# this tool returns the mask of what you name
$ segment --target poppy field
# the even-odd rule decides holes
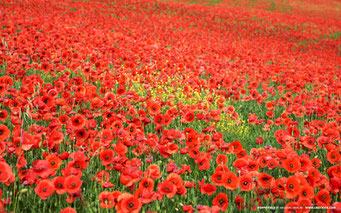
[[[0,0],[0,212],[119,212],[126,213],[149,212],[313,212],[341,212],[341,32],[341,2],[337,0],[295,0],[291,1],[277,0],[157,0]]]

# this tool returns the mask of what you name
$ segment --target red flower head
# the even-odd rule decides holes
[[[160,170],[159,166],[158,166],[154,164],[150,165],[149,165],[147,169],[147,173],[146,176],[149,177],[154,180],[157,179],[159,179],[161,176]]]
[[[45,160],[35,160],[33,163],[33,171],[39,176],[43,178],[47,178],[47,177],[55,175],[55,171],[54,170],[50,168],[50,164],[49,161]]]
[[[300,170],[301,164],[300,165],[300,160],[296,157],[292,158],[289,158],[283,161],[283,166],[288,172],[292,172],[292,173]]]
[[[64,186],[65,178],[63,177],[56,177],[52,180],[55,187],[56,193],[60,195],[65,193],[66,191]]]
[[[221,212],[222,211],[226,211],[228,207],[228,201],[229,203],[228,196],[224,193],[220,193],[214,198],[213,203],[213,205],[216,206],[220,207]]]
[[[231,144],[233,148],[233,153],[237,153],[236,154],[240,152],[240,150],[241,152],[243,148],[241,142],[239,141],[235,141],[231,143]]]
[[[197,163],[198,163],[200,171],[207,170],[210,168],[210,160],[207,158],[203,157],[199,159]]]
[[[294,198],[298,195],[299,195],[301,188],[300,182],[296,176],[292,176],[290,177],[289,177],[285,186],[286,194],[285,192],[285,197],[288,198]]]
[[[335,202],[330,206],[332,207],[327,209],[327,213],[340,213],[341,211],[341,202]]]
[[[216,158],[216,163],[219,164],[225,164],[223,165],[227,164],[228,160],[227,156],[223,154],[219,154]]]
[[[65,190],[70,194],[76,193],[81,187],[83,181],[80,180],[80,177],[79,177],[75,175],[70,175],[72,176],[65,177],[65,181],[64,182],[65,186]]]
[[[192,205],[185,205],[181,207],[183,208],[182,209],[184,212],[193,213],[195,210]]]
[[[85,126],[86,124],[86,118],[82,115],[79,114],[75,115],[71,117],[72,127],[75,129],[79,129]]]
[[[62,213],[77,213],[77,211],[71,207],[68,207],[63,209],[59,212]]]
[[[62,163],[62,160],[58,157],[55,155],[48,155],[46,158],[46,159],[49,163],[49,168],[54,170],[58,170],[60,167]]]
[[[191,111],[190,111],[186,113],[185,116],[185,121],[188,123],[193,122],[195,119],[195,114]]]
[[[0,124],[0,141],[4,141],[8,139],[10,136],[10,131],[7,126]]]
[[[325,189],[323,189],[319,191],[314,198],[314,203],[318,206],[330,206],[331,201],[332,201],[330,197],[329,191]]]
[[[11,180],[14,179],[14,175],[11,168],[6,162],[1,162],[0,160],[0,182],[4,182],[6,184],[13,181]]]
[[[105,191],[100,193],[98,198],[101,202],[100,203],[100,207],[106,209],[114,207],[116,203],[115,204],[115,199],[112,193],[108,192],[109,191]]]
[[[106,166],[107,165],[112,163],[114,155],[115,155],[115,152],[113,150],[109,149],[106,150],[100,153],[100,160],[102,161],[102,165]]]
[[[117,212],[128,213],[138,213],[140,210],[142,205],[139,199],[133,195],[132,195],[128,193],[122,193],[118,198],[118,202],[116,206],[116,208]]]
[[[215,188],[217,187],[213,185],[208,183],[204,183],[205,181],[205,180],[204,178],[201,182],[199,181],[198,180],[199,184],[199,188],[201,193],[204,194],[213,195],[215,192],[217,188]]]
[[[239,194],[235,199],[235,203],[238,209],[239,210],[243,210],[245,207],[245,201]]]
[[[163,125],[165,121],[164,118],[165,117],[161,114],[156,114],[158,115],[154,116],[154,123],[157,125]]]
[[[224,172],[222,171],[215,171],[213,175],[211,176],[211,180],[213,183],[214,184],[217,186],[223,186],[223,176]]]
[[[300,199],[306,199],[311,200],[314,196],[314,191],[312,187],[308,185],[307,185],[303,187],[302,188],[300,192]]]
[[[169,198],[175,197],[173,196],[176,194],[177,190],[176,186],[173,182],[169,181],[164,181],[166,182],[162,182],[158,184],[158,192],[163,195],[165,195]]]
[[[154,187],[154,185],[155,185],[153,180],[150,178],[144,178],[144,180],[143,178],[139,184],[139,188],[150,191],[153,191]]]
[[[160,103],[154,102],[152,103],[148,106],[150,114],[154,115],[160,113],[160,110],[161,108],[159,104]]]
[[[234,173],[230,172],[226,172],[225,174],[224,172],[223,179],[223,186],[228,189],[230,190],[234,190],[238,188],[239,186],[239,179]]]
[[[254,189],[255,185],[254,183],[251,175],[244,175],[239,178],[240,180],[241,191],[249,191]]]
[[[275,183],[275,179],[273,177],[266,173],[259,173],[257,178],[257,182],[261,187],[265,188],[269,188]]]
[[[8,115],[8,114],[7,110],[1,109],[0,110],[0,121],[5,121],[7,119]]]
[[[341,156],[338,150],[334,149],[336,150],[333,150],[327,153],[327,160],[332,164],[336,164],[334,163],[340,162],[341,158]]]
[[[54,185],[52,181],[47,179],[44,179],[39,182],[35,189],[36,194],[41,197],[41,199],[45,200],[50,196],[52,195],[55,190],[55,189]]]

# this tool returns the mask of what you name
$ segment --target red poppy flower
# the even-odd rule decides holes
[[[157,114],[159,113],[161,108],[159,104],[160,103],[154,102],[152,103],[148,106],[148,108],[150,113],[153,114]]]
[[[294,176],[290,176],[292,177],[289,177],[285,186],[286,194],[285,192],[285,197],[288,198],[295,198],[300,193],[301,187],[299,180]]]
[[[46,177],[53,176],[55,173],[55,171],[50,168],[50,164],[49,161],[45,160],[35,160],[33,163],[33,171],[39,176],[43,178],[48,178]]]
[[[223,186],[228,189],[230,190],[234,190],[239,187],[239,179],[234,173],[230,172],[226,172],[225,174],[224,172],[223,179]]]
[[[49,144],[55,144],[55,143],[59,144],[63,139],[64,138],[64,134],[62,132],[58,131],[54,131],[56,130],[52,131],[50,135],[49,134],[48,142],[50,147],[51,145]]]
[[[253,181],[252,176],[248,175],[244,175],[239,178],[240,180],[241,191],[249,191],[254,189],[255,187],[255,185]]]
[[[314,199],[314,203],[318,206],[330,206],[331,201],[332,201],[330,197],[329,191],[325,189],[320,190],[315,196]]]
[[[237,158],[243,158],[247,156],[247,151],[244,149],[243,149],[239,151],[236,155]]]
[[[0,124],[0,141],[2,141],[7,140],[10,136],[10,131],[7,126]]]
[[[266,173],[259,173],[257,177],[257,182],[260,186],[264,188],[268,188],[272,186],[273,185],[275,181],[273,177]]]
[[[300,199],[307,199],[311,200],[314,196],[314,191],[312,187],[308,185],[303,187],[302,188],[300,192]]]
[[[89,135],[86,129],[84,128],[80,128],[75,130],[75,135],[76,141],[83,141],[87,139]]]
[[[158,125],[163,125],[165,121],[164,118],[165,117],[161,114],[156,114],[158,115],[154,116],[154,123]]]
[[[193,122],[195,119],[195,114],[191,111],[190,111],[186,113],[185,116],[185,121],[188,123]]]
[[[312,208],[314,206],[311,201],[310,199],[302,199],[300,198],[297,202],[298,204],[301,208],[302,212],[309,212]]]
[[[19,170],[26,166],[27,165],[27,161],[26,160],[22,155],[19,159],[18,157],[18,161],[16,165]]]
[[[101,202],[100,203],[100,207],[106,209],[114,207],[116,203],[115,204],[115,199],[112,193],[111,193],[107,191],[104,191],[100,193],[98,198]]]
[[[123,193],[119,191],[113,191],[112,194],[114,198],[115,205],[117,205],[118,199],[118,197]]]
[[[179,188],[183,186],[184,182],[180,176],[181,175],[179,175],[175,173],[171,173],[167,176],[166,181],[170,181],[175,184],[176,188]]]
[[[233,148],[233,153],[238,153],[243,149],[242,145],[240,141],[235,141],[231,143],[231,145]]]
[[[77,213],[77,211],[73,208],[71,207],[67,207],[63,209],[59,212],[62,213]]]
[[[285,206],[284,213],[290,213],[297,212],[297,209],[301,209],[298,203],[296,202],[288,202]]]
[[[195,210],[192,205],[184,205],[183,204],[182,209],[184,212],[193,213]]]
[[[82,115],[78,114],[71,117],[71,119],[72,127],[76,129],[79,129],[85,126],[86,124],[86,118]]]
[[[138,197],[140,201],[143,204],[141,205],[145,204],[150,203],[155,200],[156,200],[157,196],[155,192],[154,191],[150,191],[142,188],[139,188],[135,191],[134,196]]]
[[[188,133],[186,140],[186,144],[189,148],[193,148],[193,149],[199,144],[198,137],[196,133],[190,133],[189,135]]]
[[[45,180],[41,180],[35,188],[35,191],[38,196],[42,198],[41,199],[45,200],[50,196],[52,195],[55,190],[55,189],[54,185],[52,181],[47,179],[43,179]]]
[[[175,195],[177,191],[176,187],[174,183],[170,181],[164,181],[166,182],[162,182],[158,184],[158,192],[163,195],[165,195],[169,198],[175,197],[173,196]]]
[[[327,213],[340,213],[341,207],[341,202],[334,202],[331,206],[331,207],[327,209]]]
[[[333,150],[327,153],[327,159],[331,164],[335,164],[335,163],[340,161],[341,160],[341,156],[338,150]]]
[[[5,162],[0,161],[0,182],[4,182],[5,183],[9,181],[12,177],[13,175],[14,177],[12,170],[10,166]]]
[[[115,155],[115,152],[113,150],[109,149],[105,150],[100,153],[100,160],[102,161],[102,165],[106,166],[107,165],[112,163],[114,155]]]
[[[271,157],[263,155],[261,156],[257,159],[257,162],[258,164],[261,168],[265,168],[267,166],[267,162],[270,157],[271,159]]]
[[[135,135],[137,132],[137,126],[134,124],[130,124],[126,129],[129,133],[131,135]]]
[[[1,109],[0,110],[0,121],[5,121],[7,119],[8,115],[8,114],[7,110]]]
[[[56,193],[60,195],[65,193],[66,191],[64,185],[65,178],[63,177],[54,177],[56,178],[52,178],[54,179],[52,180],[55,187]]]
[[[154,187],[154,183],[153,179],[149,178],[144,178],[144,180],[143,178],[139,184],[139,188],[144,189],[149,191],[153,191]]]
[[[0,154],[4,153],[6,149],[6,145],[7,147],[6,143],[2,143],[4,142],[0,143]]]
[[[158,165],[152,164],[153,165],[149,165],[147,169],[147,173],[146,176],[149,177],[154,180],[157,179],[159,179],[161,176],[160,169]]]
[[[300,161],[301,166],[300,170],[304,172],[306,172],[311,168],[312,164],[309,158],[310,157],[300,157],[299,161]]]
[[[117,90],[117,94],[121,96],[125,94],[126,92],[125,87],[122,85],[118,87]]]
[[[312,166],[315,168],[319,168],[321,164],[321,159],[315,158],[311,160]]]
[[[264,141],[265,140],[261,137],[258,137],[256,140],[256,144],[259,145],[263,143]]]
[[[223,176],[224,172],[222,171],[215,171],[215,172],[211,177],[211,179],[212,183],[216,185],[217,186],[223,186]]]
[[[58,170],[60,167],[62,163],[62,160],[58,157],[55,155],[48,155],[46,158],[46,159],[49,163],[49,168],[54,170]]]
[[[140,210],[142,205],[138,198],[128,193],[122,193],[122,194],[118,196],[118,202],[116,206],[116,208],[117,212],[128,213],[138,213]]]
[[[82,175],[82,171],[79,169],[75,168],[69,163],[67,167],[62,169],[61,174],[62,172],[62,175],[66,177],[71,175],[75,175],[81,177]]]
[[[208,183],[204,183],[205,181],[205,180],[204,178],[201,182],[199,181],[198,180],[199,184],[199,188],[201,193],[204,194],[213,195],[215,192],[217,188],[215,188],[217,187],[213,185]]]
[[[67,167],[71,167],[75,168],[79,170],[86,169],[87,167],[87,163],[84,158],[85,157],[78,157],[74,158],[74,160],[69,162],[67,165]]]
[[[128,150],[127,146],[125,146],[122,142],[118,142],[114,148],[115,152],[120,156],[124,156],[127,152]]]
[[[210,168],[210,160],[207,158],[200,158],[197,163],[198,163],[198,164],[200,171],[206,170]]]
[[[314,137],[310,136],[304,136],[306,137],[301,137],[300,140],[303,146],[309,149],[314,150],[316,149],[316,139]]]
[[[79,177],[75,175],[72,175],[65,177],[65,181],[64,182],[65,186],[65,190],[70,194],[76,193],[81,187],[83,181],[80,180],[80,177]]]
[[[227,156],[223,154],[219,154],[216,158],[216,163],[219,164],[225,164],[223,165],[227,164],[228,160]]]
[[[224,173],[231,171],[229,169],[226,165],[224,165],[221,164],[217,166],[215,170],[215,172],[220,172],[220,171]]]
[[[233,166],[237,168],[247,167],[246,166],[248,165],[248,161],[242,158],[243,159],[237,159],[233,162]]]
[[[228,196],[224,193],[219,193],[213,200],[213,205],[216,206],[220,207],[221,212],[222,211],[226,211],[228,207]]]
[[[245,201],[239,194],[237,197],[236,195],[235,201],[234,201],[238,209],[239,210],[243,210],[245,207]]]
[[[258,171],[259,170],[259,166],[257,162],[253,160],[252,160],[250,161],[249,161],[247,166],[246,169],[250,172],[254,171]]]
[[[289,172],[293,172],[291,173],[298,171],[299,171],[299,170],[301,166],[300,162],[298,158],[294,157],[295,158],[289,158],[283,161],[283,167]]]

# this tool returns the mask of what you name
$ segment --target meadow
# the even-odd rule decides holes
[[[63,213],[86,212],[114,212],[123,213],[152,212],[303,212],[341,212],[341,32],[341,2],[337,0],[203,0],[0,0],[0,212],[58,212]]]

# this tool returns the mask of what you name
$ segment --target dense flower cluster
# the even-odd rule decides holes
[[[25,1],[9,0],[0,4],[1,35],[0,50],[0,212],[19,211],[97,212],[106,209],[114,209],[118,212],[151,212],[182,211],[187,212],[254,211],[263,206],[283,206],[286,212],[309,212],[312,207],[328,207],[328,212],[341,211],[341,168],[341,80],[340,16],[327,16],[319,10],[313,12],[296,8],[290,13],[262,10],[262,3],[252,10],[247,6],[231,6],[231,0],[213,7],[172,2],[104,0],[84,1],[62,0],[51,1],[39,0]],[[315,2],[306,0],[304,4],[311,5]]]

